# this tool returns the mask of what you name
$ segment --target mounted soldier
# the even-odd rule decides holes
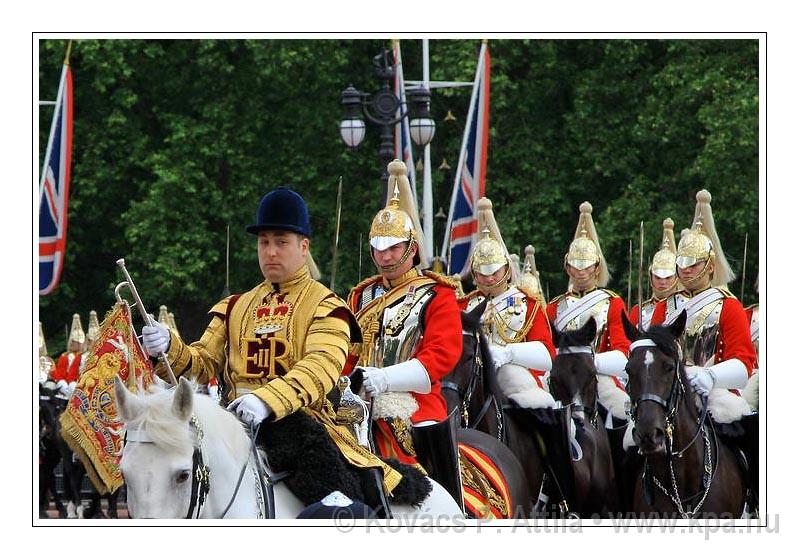
[[[550,369],[555,352],[549,323],[539,294],[519,286],[519,271],[515,269],[494,216],[491,201],[482,197],[478,202],[478,225],[481,237],[474,247],[470,260],[472,274],[478,289],[468,294],[458,302],[468,313],[488,300],[481,322],[498,376],[498,383],[505,396],[524,408],[552,408],[555,404],[542,380],[544,373]]]
[[[52,358],[48,355],[45,338],[41,321],[39,323],[39,383],[42,384],[49,380],[51,375],[55,368],[55,363]]]
[[[461,483],[455,435],[457,418],[454,414],[448,419],[446,403],[441,393],[440,379],[449,374],[461,357],[462,339],[460,311],[456,302],[456,283],[441,274],[420,270],[428,267],[417,210],[409,184],[405,164],[397,160],[390,163],[386,205],[373,219],[369,235],[370,252],[379,274],[366,279],[352,289],[347,303],[354,313],[363,333],[363,344],[354,346],[351,353],[358,356],[358,366],[363,373],[365,394],[372,399],[373,437],[377,453],[384,457],[394,458],[403,463],[422,466],[429,476],[441,484],[461,503]]]
[[[56,369],[52,376],[60,392],[64,397],[68,397],[74,389],[78,380],[84,359],[84,355],[86,348],[86,336],[82,326],[79,314],[74,313],[67,344],[67,351],[60,356],[56,364]]]
[[[663,222],[663,231],[661,247],[654,255],[649,269],[650,277],[650,284],[652,288],[652,296],[647,300],[641,303],[641,329],[646,331],[651,322],[656,305],[674,293],[682,290],[677,274],[676,265],[676,250],[674,231],[674,221],[667,217]],[[630,311],[631,322],[637,324],[640,320],[640,310],[638,302]]]
[[[624,301],[618,294],[606,288],[609,278],[608,268],[600,244],[592,217],[592,205],[585,201],[579,208],[580,214],[574,238],[564,258],[564,267],[569,279],[569,288],[567,292],[554,298],[548,305],[547,312],[550,319],[559,331],[580,329],[592,316],[597,324],[596,336],[592,347],[597,375],[599,400],[609,413],[605,421],[608,428],[617,428],[627,424],[630,401],[622,381],[630,343],[624,332],[621,316],[625,311]]]
[[[738,421],[744,431],[735,441],[746,454],[749,465],[749,483],[752,493],[756,495],[758,458],[758,417],[739,393],[747,384],[756,362],[756,354],[751,338],[750,324],[742,304],[726,287],[735,277],[724,255],[716,230],[711,207],[711,194],[704,189],[696,194],[697,203],[692,227],[682,235],[678,245],[676,264],[679,278],[685,289],[671,296],[656,306],[652,322],[670,324],[679,316],[682,311],[686,311],[686,330],[682,343],[687,378],[697,394],[708,398],[708,410],[715,421],[724,424]]]
[[[344,368],[351,340],[360,340],[359,328],[344,301],[312,277],[310,251],[311,230],[308,209],[301,195],[283,186],[263,196],[256,215],[256,223],[245,228],[257,238],[258,259],[264,281],[248,292],[227,297],[210,308],[211,320],[200,340],[188,345],[164,323],[142,328],[144,349],[153,357],[165,352],[174,372],[204,384],[218,376],[228,408],[258,433],[258,442],[266,448],[272,468],[292,471],[287,483],[304,504],[315,503],[336,489],[388,515],[385,493],[394,491],[405,477],[364,448],[346,428],[336,423],[334,408],[329,396]]]

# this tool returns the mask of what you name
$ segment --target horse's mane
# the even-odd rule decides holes
[[[172,411],[174,390],[165,389],[154,384],[146,394],[138,394],[144,406],[140,415],[129,422],[129,426],[146,430],[155,444],[166,451],[170,451],[186,455],[192,453],[195,439],[189,422],[180,422]],[[221,407],[207,395],[196,392],[196,385],[192,382],[193,394],[193,415],[196,416],[206,438],[225,446],[230,454],[239,455],[247,452],[248,440],[244,435],[242,424],[231,414]]]

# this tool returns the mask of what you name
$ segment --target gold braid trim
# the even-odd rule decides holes
[[[439,284],[456,290],[459,288],[459,284],[453,279],[445,275],[428,270],[426,270],[422,273],[426,276],[434,280]]]

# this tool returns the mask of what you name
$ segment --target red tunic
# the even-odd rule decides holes
[[[52,375],[52,379],[55,381],[63,380],[68,383],[77,382],[82,358],[82,354],[79,353],[64,353],[59,358],[56,364],[56,368]],[[70,354],[74,356],[70,365],[69,358]]]
[[[594,350],[597,354],[604,352],[615,350],[619,350],[628,358],[630,343],[625,334],[622,319],[622,314],[626,313],[623,299],[619,296],[609,291],[612,295],[609,299],[609,305],[606,318],[606,329],[600,341]],[[558,303],[569,293],[558,297],[553,300],[548,304],[547,311],[548,316],[552,322],[555,322],[557,315]],[[625,387],[617,376],[611,376],[618,388],[624,391]]]
[[[606,322],[607,326],[604,335],[594,352],[599,353],[614,350],[620,350],[627,357],[629,353],[630,342],[625,335],[622,320],[622,313],[625,313],[625,304],[621,297],[614,294],[609,299],[609,308],[607,314]],[[560,296],[548,303],[547,314],[551,321],[556,321],[558,302],[565,296]]]
[[[542,306],[537,304],[537,300],[525,293],[526,297],[527,308],[524,324],[531,320],[531,315],[534,314],[530,327],[523,340],[527,342],[537,341],[543,343],[551,357],[551,361],[555,357],[556,351],[553,341],[550,323]],[[461,310],[466,310],[469,303],[473,298],[483,294],[477,291],[469,294],[458,301],[459,306]],[[546,373],[540,370],[530,369],[531,372],[540,388],[545,388],[540,378]]]
[[[441,393],[440,380],[451,372],[461,357],[463,343],[462,338],[460,310],[456,301],[455,289],[438,283],[432,288],[434,292],[425,309],[423,316],[424,332],[419,349],[412,357],[418,359],[426,369],[431,382],[431,391],[426,394],[411,392],[420,407],[411,417],[413,423],[430,420],[441,421],[447,417],[446,402]],[[361,293],[367,285],[360,286],[350,295],[349,302],[351,306],[360,299]]]
[[[714,364],[730,359],[739,359],[746,367],[748,375],[752,375],[752,371],[756,361],[756,354],[750,336],[749,322],[742,304],[734,297],[725,295],[719,321],[719,333],[715,349]],[[659,302],[655,308],[652,324],[654,325],[663,323],[666,315],[666,302]]]

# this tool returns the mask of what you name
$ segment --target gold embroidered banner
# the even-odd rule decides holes
[[[81,459],[94,486],[103,494],[113,492],[123,484],[119,464],[123,442],[123,425],[117,418],[117,410],[114,389],[114,377],[118,375],[130,390],[135,391],[145,390],[156,380],[150,361],[145,355],[136,337],[131,321],[130,308],[124,301],[116,304],[107,314],[100,328],[100,335],[89,351],[87,361],[65,411],[60,417],[62,437]]]

